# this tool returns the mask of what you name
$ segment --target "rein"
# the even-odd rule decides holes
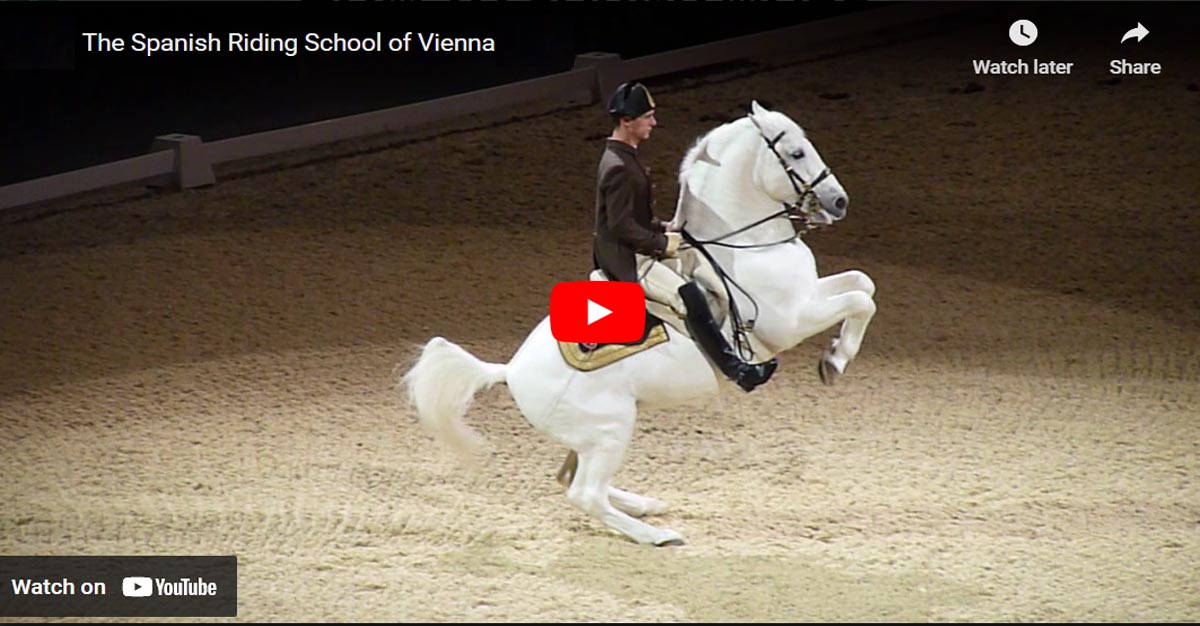
[[[718,275],[726,292],[727,300],[729,304],[734,343],[736,349],[743,360],[750,361],[754,356],[753,348],[749,344],[747,334],[752,332],[759,313],[759,308],[755,299],[727,273],[712,255],[704,246],[706,242],[698,241],[681,226],[680,231],[681,238],[692,247],[698,250],[710,263]],[[730,288],[730,283],[742,292],[754,307],[754,316],[748,323],[744,322]]]

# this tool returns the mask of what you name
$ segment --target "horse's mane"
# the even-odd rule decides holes
[[[690,171],[693,166],[708,149],[710,144],[720,135],[728,132],[741,122],[747,122],[746,117],[722,124],[702,135],[693,142],[681,162],[678,173],[678,181],[681,192],[672,225],[678,226],[681,215],[682,204],[684,197],[682,191],[686,186],[686,182]],[[708,158],[717,158],[709,152]]]
[[[698,138],[691,146],[686,153],[681,163],[679,170],[679,183],[682,187],[691,168],[699,158],[706,150],[711,142],[715,139],[717,135],[723,134],[728,131],[741,122],[745,121],[746,118],[741,118],[718,126]],[[709,156],[716,158],[710,152]]]
[[[709,136],[717,130],[715,129],[706,133],[695,140],[689,148],[682,161],[678,173],[678,181],[681,187],[686,180],[689,171],[701,152],[706,146]]]
[[[678,174],[678,182],[682,187],[691,168],[700,157],[707,149],[709,145],[718,135],[722,135],[736,128],[742,128],[752,123],[747,117],[743,117],[720,125],[701,136],[693,143],[686,153],[681,163]],[[801,137],[806,136],[805,129],[799,127]],[[773,111],[766,114],[770,116],[781,115]],[[718,158],[716,154],[708,153],[711,158]]]

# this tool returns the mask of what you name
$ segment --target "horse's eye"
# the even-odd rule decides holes
[[[801,150],[797,150],[793,152],[792,151],[791,155],[793,158],[798,160],[804,158],[804,152]]]

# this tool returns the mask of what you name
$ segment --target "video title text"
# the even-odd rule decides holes
[[[352,36],[339,33],[325,33],[309,32],[302,36],[282,36],[265,33],[189,34],[185,36],[154,36],[139,31],[125,37],[98,32],[82,32],[86,44],[84,50],[89,53],[110,54],[134,53],[148,57],[165,54],[194,53],[271,53],[294,57],[301,53],[483,53],[496,51],[496,43],[493,37],[458,36],[434,32],[415,32],[407,31],[402,34],[386,34],[381,32]]]

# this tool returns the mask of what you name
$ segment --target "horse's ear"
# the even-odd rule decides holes
[[[762,129],[760,121],[756,116],[765,114],[766,110],[759,105],[755,99],[751,103],[751,111],[748,116],[750,120],[759,130],[761,133]]]

